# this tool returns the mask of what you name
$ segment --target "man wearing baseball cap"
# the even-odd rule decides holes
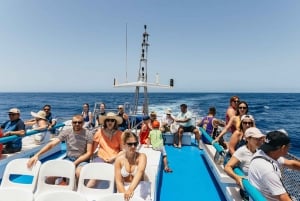
[[[20,151],[22,147],[22,139],[21,137],[25,135],[25,126],[24,122],[20,119],[20,110],[17,108],[13,108],[9,110],[8,114],[10,119],[0,126],[2,128],[4,133],[4,137],[14,135],[18,136],[20,137],[12,141],[5,143],[5,147],[2,151],[3,154],[12,153],[14,153]]]
[[[291,199],[282,182],[281,177],[280,165],[283,165],[289,168],[294,169],[300,170],[300,162],[295,160],[289,160],[284,158],[288,151],[290,144],[290,139],[286,133],[281,131],[272,131],[267,134],[264,144],[260,148],[254,155],[250,164],[248,176],[249,176],[249,182],[259,190],[266,197],[268,201],[290,201]]]

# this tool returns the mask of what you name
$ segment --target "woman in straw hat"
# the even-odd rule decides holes
[[[24,137],[22,140],[23,144],[24,145],[36,143],[34,144],[42,144],[50,140],[50,133],[47,132],[48,125],[49,125],[47,120],[45,111],[42,111],[42,110],[37,113],[33,112],[31,112],[31,114],[34,118],[34,121],[27,122],[26,125],[32,125],[32,129],[30,130],[42,131],[44,132],[40,132],[31,136]]]
[[[118,130],[118,125],[122,123],[123,119],[115,114],[115,113],[110,112],[105,116],[101,116],[99,117],[99,121],[100,125],[103,125],[103,127],[99,128],[95,134],[93,140],[93,150],[94,150],[98,149],[97,154],[97,155],[93,160],[93,162],[99,162],[114,163],[115,160],[119,153],[121,152],[122,148],[122,140],[121,142],[122,131]],[[91,188],[92,187],[96,186],[97,182],[97,180],[89,180],[87,186]]]
[[[115,113],[110,112],[105,116],[101,116],[99,120],[101,125],[102,123],[103,127],[104,128],[99,128],[95,134],[94,137],[93,149],[99,148],[98,151],[97,156],[94,160],[98,162],[102,162],[113,163],[116,157],[121,150],[122,150],[121,145],[121,138],[122,132],[118,129],[118,125],[122,123],[122,118],[116,115]]]

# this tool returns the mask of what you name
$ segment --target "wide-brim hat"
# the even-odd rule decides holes
[[[165,113],[168,114],[172,114],[172,110],[169,108],[165,110]]]
[[[41,110],[42,111],[37,112],[39,113],[31,112],[31,115],[36,118],[40,118],[46,120],[46,113],[45,112]]]
[[[118,125],[122,123],[123,121],[123,119],[121,117],[116,115],[116,114],[112,112],[108,112],[106,115],[100,116],[100,120],[99,118],[100,124],[101,124],[103,125],[106,119],[115,119]]]
[[[262,150],[266,153],[271,152],[269,151],[274,151],[278,149],[282,146],[284,145],[288,145],[290,143],[290,139],[287,134],[281,131],[272,131],[268,133],[267,134],[264,144],[259,148]]]

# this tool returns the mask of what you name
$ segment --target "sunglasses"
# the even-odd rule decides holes
[[[239,107],[239,109],[247,109],[247,107]]]
[[[235,100],[232,102],[239,103],[239,100]]]
[[[84,122],[80,121],[72,121],[73,124],[82,124]]]
[[[244,125],[251,125],[249,126],[253,125],[253,122],[243,122]]]
[[[131,146],[137,147],[138,143],[139,142],[134,142],[130,143],[126,143],[129,147],[133,147]]]
[[[10,113],[7,115],[12,116],[17,115],[14,113]]]
[[[115,119],[107,119],[104,121],[109,122],[115,122]]]
[[[50,111],[50,109],[46,108],[45,107],[44,111]]]

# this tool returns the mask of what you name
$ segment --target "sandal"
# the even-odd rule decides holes
[[[173,172],[172,169],[168,168],[170,167],[165,167],[167,168],[164,168],[164,170],[166,173],[170,173]]]
[[[178,145],[174,143],[173,145],[176,149],[178,146]]]

